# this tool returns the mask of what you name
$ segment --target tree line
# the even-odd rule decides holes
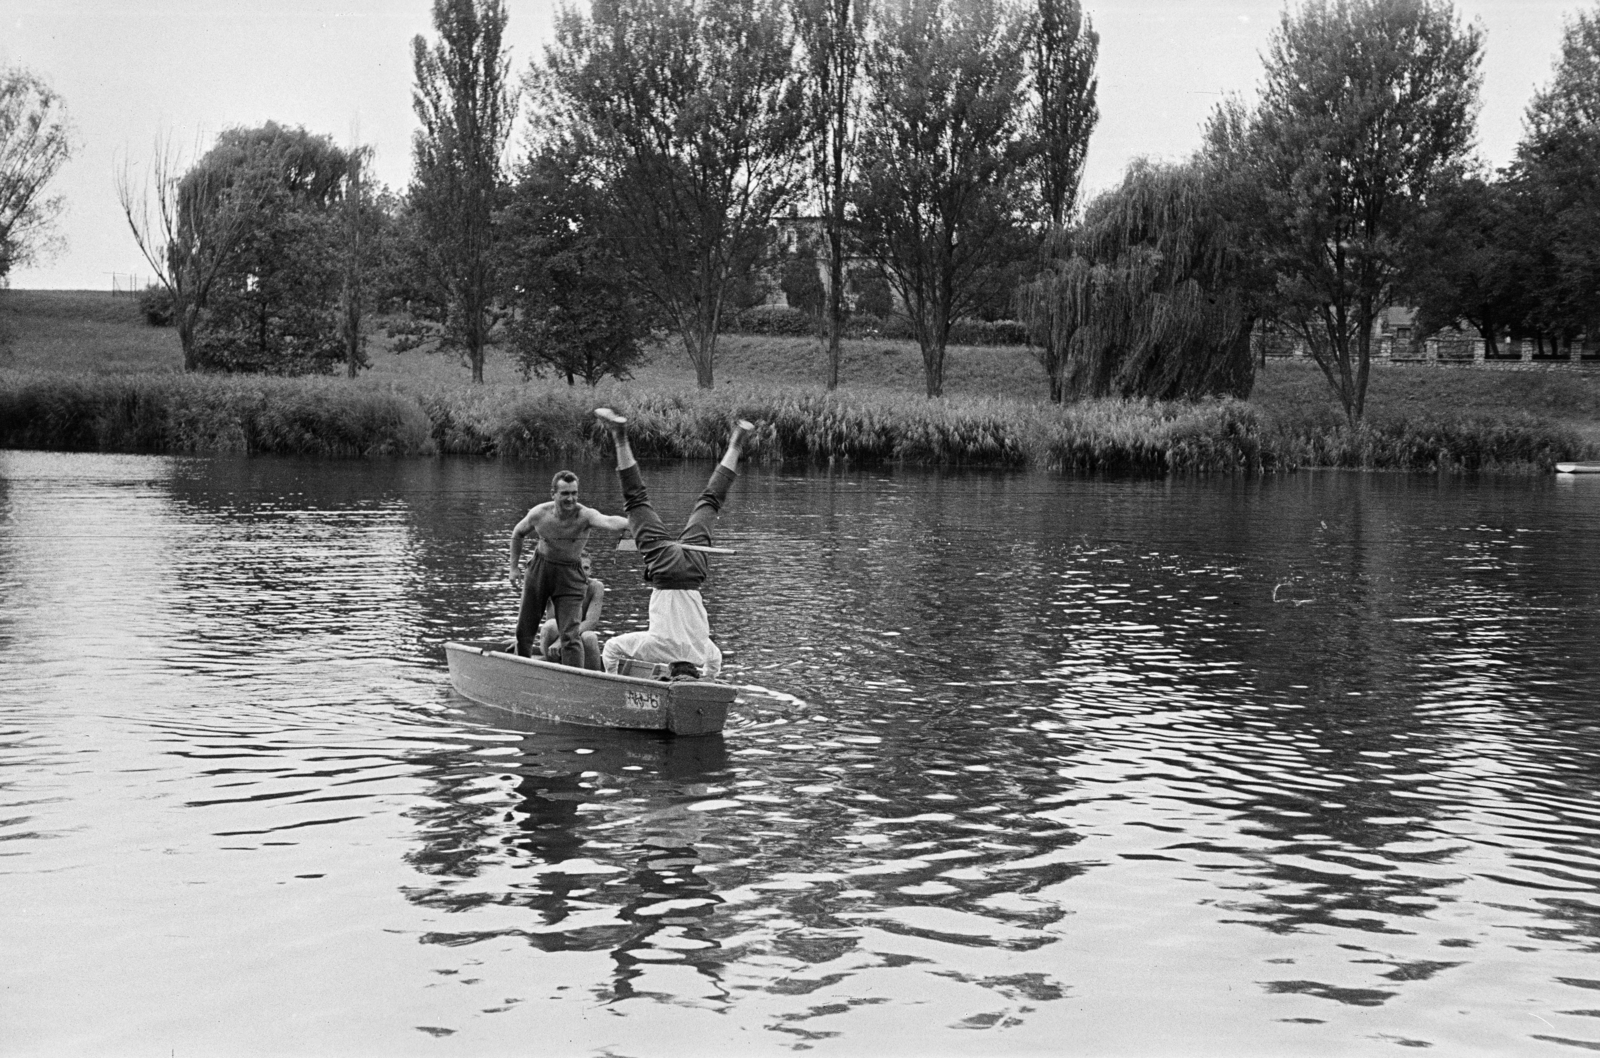
[[[1251,336],[1267,326],[1300,338],[1352,423],[1363,415],[1376,315],[1391,304],[1415,305],[1421,333],[1456,325],[1558,345],[1598,332],[1600,305],[1600,8],[1569,18],[1551,78],[1530,103],[1514,161],[1492,173],[1473,157],[1484,36],[1445,0],[1303,0],[1285,8],[1270,36],[1255,99],[1223,101],[1207,120],[1201,148],[1182,163],[1134,162],[1118,186],[1080,203],[1083,163],[1096,120],[1098,34],[1077,0],[599,0],[558,13],[552,42],[518,76],[502,44],[507,15],[502,0],[434,0],[432,38],[413,41],[415,131],[411,185],[397,195],[363,178],[367,150],[278,125],[231,130],[187,169],[165,152],[139,187],[126,170],[118,186],[130,224],[158,274],[191,369],[358,372],[375,308],[404,307],[391,329],[399,343],[458,351],[480,381],[486,348],[507,344],[524,371],[586,381],[627,374],[652,331],[675,335],[703,388],[714,383],[718,339],[774,251],[776,226],[802,216],[817,234],[782,271],[782,287],[811,312],[827,353],[824,383],[839,385],[840,342],[853,300],[900,312],[922,353],[927,395],[939,396],[951,329],[963,316],[1009,314],[1023,322],[1056,401],[1105,396],[1168,398],[1249,393],[1254,380]]]
[[[835,386],[851,281],[889,288],[922,349],[929,396],[940,394],[951,326],[981,305],[1005,308],[1047,231],[1073,213],[1089,135],[1096,121],[1094,68],[1098,39],[1077,0],[602,0],[561,11],[545,53],[515,77],[502,43],[508,14],[502,0],[434,0],[432,38],[413,41],[413,179],[398,196],[359,182],[366,150],[277,124],[230,130],[187,169],[165,148],[142,181],[125,168],[118,191],[133,233],[161,281],[161,308],[176,324],[190,370],[358,371],[365,363],[362,322],[375,307],[404,305],[404,318],[390,328],[401,345],[457,350],[479,381],[487,348],[507,344],[526,373],[557,373],[572,382],[627,375],[653,331],[675,335],[703,387],[713,386],[718,340],[774,252],[776,224],[798,214],[819,218],[819,326],[827,336],[829,387]],[[521,143],[508,144],[519,117],[525,119]]]

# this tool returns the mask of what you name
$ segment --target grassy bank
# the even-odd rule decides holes
[[[605,443],[590,414],[598,403],[610,404],[630,417],[635,450],[645,458],[715,458],[734,416],[761,422],[753,457],[764,460],[1037,467],[1083,472],[1142,473],[1279,470],[1310,466],[1427,470],[1550,469],[1557,460],[1585,457],[1592,448],[1571,430],[1530,416],[1373,421],[1351,432],[1337,419],[1285,420],[1241,401],[1163,403],[1102,401],[1056,408],[1044,403],[967,396],[934,401],[892,393],[828,395],[795,387],[729,384],[712,391],[637,383],[577,389],[551,383],[432,387],[362,380],[238,378],[165,374],[83,376],[0,371],[0,446],[83,450],[361,455],[455,453],[520,458],[605,453]]]
[[[357,455],[458,453],[518,458],[604,453],[590,410],[608,403],[632,417],[635,449],[646,458],[714,458],[732,417],[761,421],[756,459],[792,461],[1041,467],[1080,472],[1135,473],[1279,470],[1310,466],[1421,470],[1549,469],[1556,461],[1600,454],[1600,384],[1587,375],[1392,368],[1374,371],[1367,424],[1351,431],[1327,398],[1325,384],[1310,364],[1273,363],[1263,372],[1251,400],[1171,403],[1104,401],[1056,407],[1047,403],[1043,375],[1025,348],[951,348],[944,400],[923,398],[920,354],[912,343],[863,340],[846,343],[842,389],[827,395],[814,381],[822,371],[818,344],[806,339],[729,336],[721,346],[715,391],[697,390],[683,352],[669,342],[656,349],[630,382],[587,387],[520,379],[504,357],[491,356],[484,386],[471,385],[454,357],[373,348],[373,368],[357,380],[184,376],[174,334],[142,325],[132,301],[88,293],[11,291],[0,296],[0,323],[11,335],[0,355],[0,446],[89,450]]]

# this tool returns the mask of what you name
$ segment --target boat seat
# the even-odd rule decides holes
[[[655,663],[626,658],[619,658],[617,662],[616,674],[638,678],[655,679],[665,681],[669,679],[670,666],[665,663]]]
[[[686,679],[697,680],[701,677],[701,670],[691,662],[679,661],[668,663],[655,663],[626,658],[622,658],[617,661],[616,674],[639,678],[673,681]]]

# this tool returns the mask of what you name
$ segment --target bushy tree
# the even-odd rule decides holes
[[[630,281],[681,338],[702,388],[713,386],[716,344],[731,287],[770,251],[772,219],[796,199],[801,187],[800,149],[806,125],[793,60],[793,30],[780,0],[595,0],[587,17],[569,8],[560,13],[545,64],[530,71],[529,87],[538,95],[541,149],[587,166],[586,178],[603,191],[608,232],[626,264]]]
[[[832,296],[833,284],[823,282],[818,256],[808,240],[785,258],[779,278],[779,285],[789,306],[824,324],[825,332],[836,302]],[[837,372],[833,369],[832,374],[835,388],[837,384]],[[837,286],[843,287],[842,271]],[[842,297],[838,306],[842,316]]]
[[[1538,341],[1569,345],[1579,334],[1600,334],[1600,9],[1578,15],[1565,25],[1561,50],[1550,83],[1538,92],[1526,111],[1525,132],[1506,175],[1515,210],[1516,264],[1527,285],[1521,318],[1510,322]]]
[[[1488,356],[1496,356],[1498,338],[1514,327],[1526,312],[1524,286],[1518,264],[1520,235],[1517,206],[1509,183],[1466,173],[1460,178],[1441,185],[1430,198],[1427,209],[1419,215],[1398,287],[1400,297],[1416,309],[1415,330],[1419,339],[1466,322],[1484,339]]]
[[[953,322],[1009,287],[1006,266],[1028,255],[1024,223],[1037,142],[1026,127],[1025,81],[1030,27],[1028,11],[1009,0],[885,0],[874,11],[865,72],[870,101],[863,114],[858,178],[850,195],[861,252],[877,261],[898,296],[923,355],[927,396],[942,394],[945,351]]]
[[[1278,312],[1304,340],[1351,423],[1362,418],[1370,368],[1372,326],[1378,311],[1396,299],[1401,269],[1420,214],[1435,189],[1460,169],[1473,138],[1480,77],[1482,31],[1461,25],[1448,0],[1307,0],[1296,10],[1286,10],[1271,40],[1259,103],[1237,145],[1236,160],[1260,194],[1247,214],[1259,221],[1260,247],[1276,276]]]
[[[46,196],[46,187],[74,151],[72,128],[62,99],[40,78],[22,68],[0,69],[0,286],[4,286],[13,268],[30,262],[48,243],[53,221],[62,209],[62,198]]]
[[[410,258],[419,277],[411,307],[436,325],[431,335],[441,348],[460,350],[470,367],[474,382],[483,382],[484,353],[504,315],[498,306],[500,291],[493,219],[505,183],[502,158],[516,112],[516,95],[507,83],[508,61],[502,42],[507,16],[503,0],[433,0],[432,19],[439,41],[431,47],[421,35],[413,39],[414,92],[412,105],[421,125],[413,140],[413,179],[408,198]]]
[[[244,233],[213,284],[194,331],[196,364],[204,370],[282,374],[329,373],[347,359],[340,308],[344,271],[343,207],[352,158],[329,138],[270,122],[259,127],[227,129],[184,179],[185,184],[218,181],[233,190],[232,207],[243,212]]]
[[[650,335],[652,320],[628,280],[625,264],[601,222],[603,199],[596,189],[582,182],[560,157],[534,155],[524,163],[501,220],[503,257],[501,266],[515,311],[510,328],[510,341],[524,377],[552,372],[574,385],[579,378],[592,387],[607,375],[625,380],[643,357],[643,343]]]

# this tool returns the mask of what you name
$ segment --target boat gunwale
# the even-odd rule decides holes
[[[471,641],[447,640],[444,645],[447,652],[453,647],[487,658],[496,658],[527,665],[538,671],[543,671],[573,679],[590,679],[633,687],[648,688],[654,691],[669,690],[676,687],[695,688],[719,687],[737,692],[736,685],[717,680],[702,679],[673,681],[631,676],[584,668],[578,668],[541,659],[525,657]]]

